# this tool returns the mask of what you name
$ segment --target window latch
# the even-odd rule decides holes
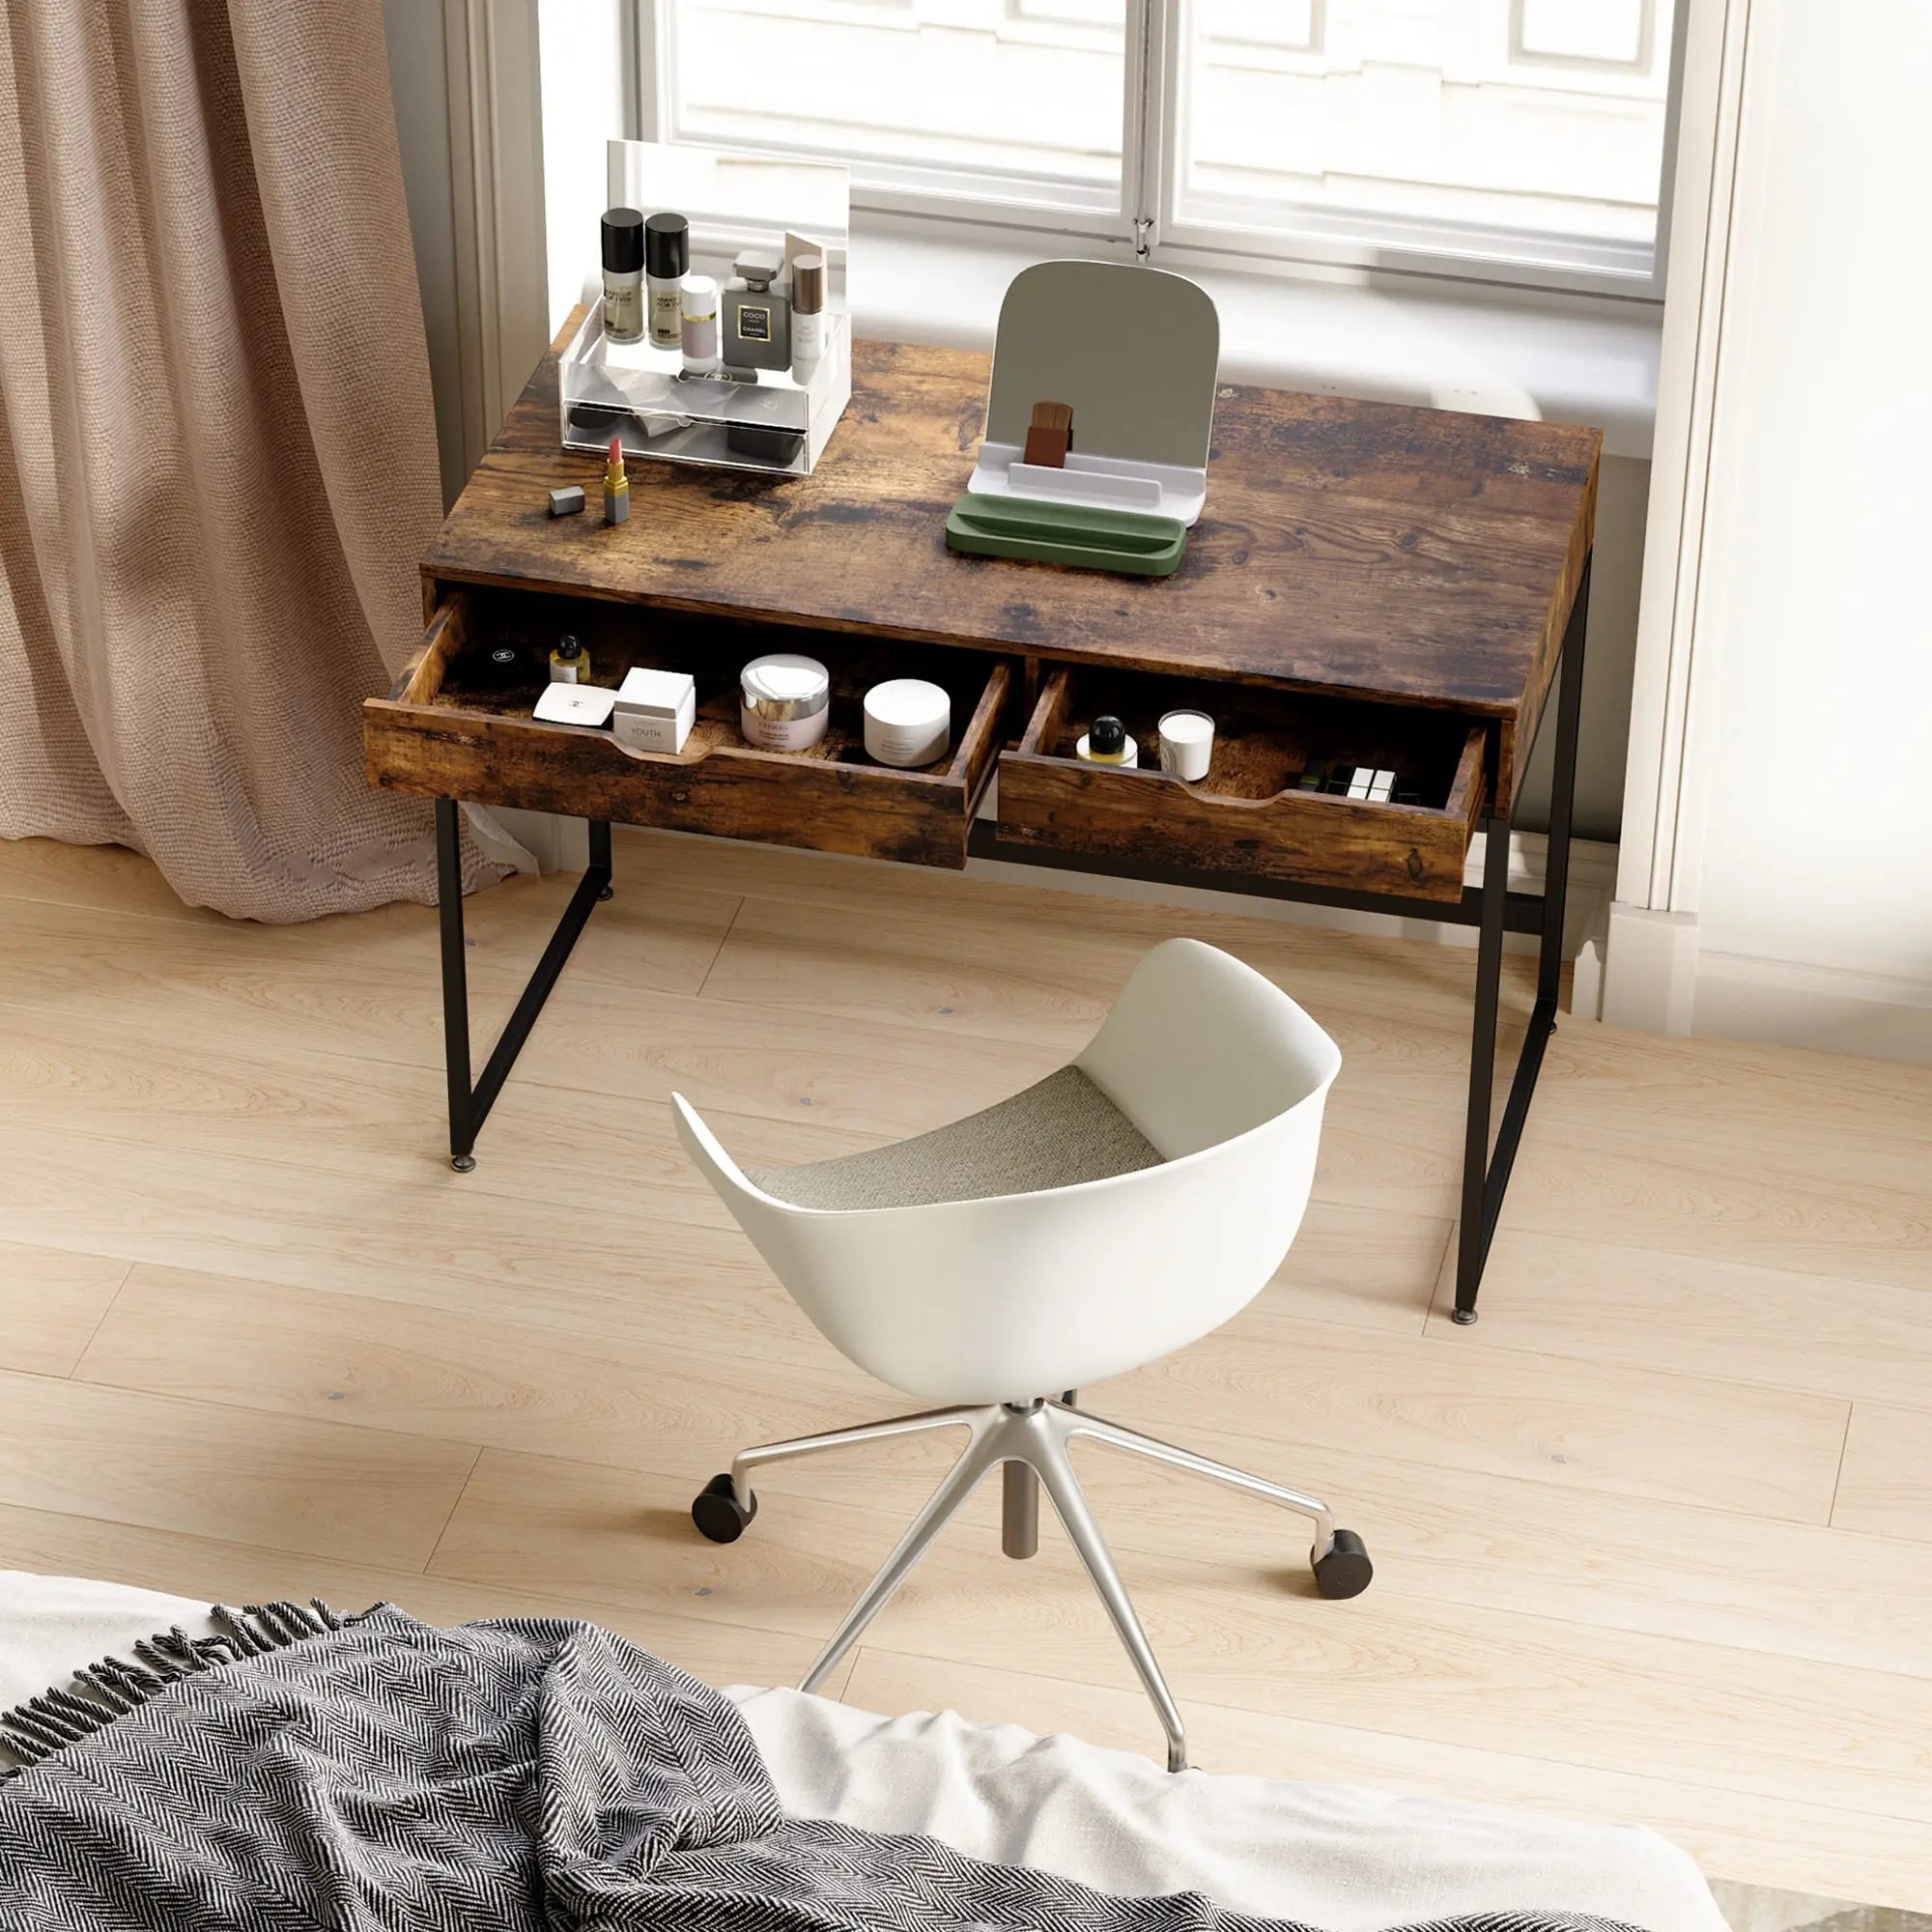
[[[1154,225],[1152,217],[1135,217],[1133,225],[1135,252],[1137,260],[1145,263],[1151,259]]]

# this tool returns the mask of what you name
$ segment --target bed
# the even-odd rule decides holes
[[[943,1713],[882,1718],[789,1690],[738,1687],[731,1691],[789,1811],[886,1832],[925,1833],[978,1858],[1040,1868],[1125,1896],[1196,1889],[1229,1909],[1348,1932],[1364,1932],[1464,1914],[1560,1911],[1664,1932],[1725,1932],[1725,1923],[1694,1863],[1667,1841],[1642,1827],[1591,1825],[1450,1801],[1197,1772],[1171,1776],[1145,1758]],[[180,1625],[191,1637],[213,1634],[208,1605],[121,1585],[0,1571],[0,1710],[15,1705],[154,1633]]]

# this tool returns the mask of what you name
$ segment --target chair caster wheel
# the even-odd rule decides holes
[[[1325,1600],[1345,1600],[1360,1595],[1368,1587],[1373,1576],[1373,1567],[1363,1540],[1354,1532],[1337,1528],[1329,1550],[1314,1562],[1313,1569],[1319,1594]]]
[[[727,1544],[737,1540],[755,1516],[757,1505],[755,1494],[752,1494],[749,1510],[738,1502],[731,1477],[726,1473],[713,1478],[694,1500],[691,1511],[693,1521],[701,1534],[715,1543]]]

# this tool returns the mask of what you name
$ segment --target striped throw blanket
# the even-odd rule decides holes
[[[1223,1913],[1200,1896],[1117,1898],[1048,1874],[968,1860],[931,1839],[890,1836],[783,1814],[752,1737],[728,1700],[617,1636],[580,1622],[519,1619],[438,1630],[385,1605],[350,1618],[280,1605],[217,1614],[223,1636],[159,1635],[0,1719],[0,1735],[14,1763],[0,1778],[0,1932],[887,1932],[999,1927],[1024,1932],[1263,1932],[1263,1921]],[[1462,1932],[1602,1932],[1602,1921],[1529,1915],[1462,1919]]]

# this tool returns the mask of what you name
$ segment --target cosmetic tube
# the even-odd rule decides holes
[[[805,254],[794,258],[791,298],[791,351],[793,378],[802,383],[810,382],[810,373],[825,353],[828,320],[825,308],[826,263],[823,254]]]
[[[718,286],[714,278],[699,274],[688,274],[681,283],[681,326],[682,366],[685,374],[699,376],[715,373],[719,367]]]

